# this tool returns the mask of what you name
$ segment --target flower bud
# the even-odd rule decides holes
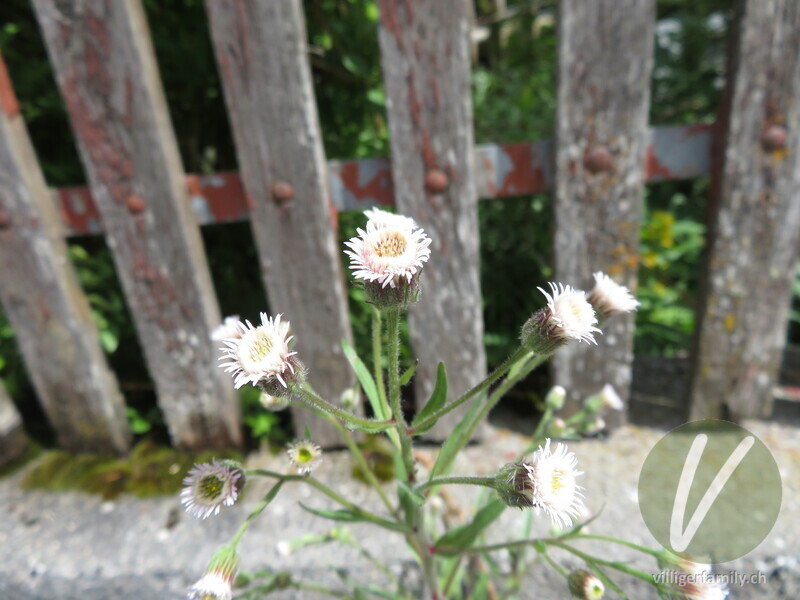
[[[568,578],[568,587],[573,597],[583,600],[599,600],[603,597],[605,589],[601,580],[595,575],[585,570],[576,570],[571,572]]]
[[[556,385],[550,389],[545,398],[545,406],[552,411],[557,411],[564,407],[566,395],[566,390],[561,386]]]
[[[262,391],[259,398],[260,404],[267,410],[271,412],[278,412],[286,409],[289,405],[289,399],[286,397],[276,397]]]
[[[187,600],[232,600],[232,586],[238,568],[239,558],[234,548],[229,546],[223,546],[215,552],[204,576],[191,587],[187,596]]]

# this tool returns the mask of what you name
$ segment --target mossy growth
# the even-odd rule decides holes
[[[388,482],[394,480],[396,476],[394,457],[392,450],[384,440],[377,436],[369,436],[359,445],[370,468],[375,474],[378,480],[382,482]],[[352,476],[357,480],[367,483],[366,477],[359,465],[355,464],[352,470]]]
[[[39,456],[40,456],[43,451],[42,447],[38,444],[30,440],[28,440],[24,450],[20,455],[0,467],[0,478],[12,475],[25,465]]]
[[[121,457],[93,454],[73,454],[60,450],[49,451],[24,477],[21,484],[24,489],[41,489],[53,491],[78,490],[98,494],[107,499],[126,493],[142,497],[176,494],[181,488],[182,480],[193,464],[226,458],[241,460],[241,455],[234,451],[207,451],[199,453],[190,453],[159,445],[145,439],[136,444],[127,457]]]

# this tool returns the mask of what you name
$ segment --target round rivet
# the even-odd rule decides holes
[[[285,181],[276,181],[271,188],[271,193],[275,202],[282,203],[289,201],[293,198],[293,190],[292,185]]]
[[[447,188],[449,184],[448,176],[442,171],[438,169],[432,169],[426,174],[425,181],[426,189],[432,193],[443,193]]]
[[[584,166],[586,170],[593,174],[611,171],[613,166],[613,158],[607,146],[602,145],[588,149],[584,156]]]
[[[137,195],[132,195],[127,198],[126,204],[129,211],[134,214],[138,214],[144,211],[146,207],[145,201],[141,197]]]
[[[763,131],[761,138],[761,143],[764,150],[768,152],[772,152],[786,148],[787,132],[784,127],[777,125],[771,125]]]

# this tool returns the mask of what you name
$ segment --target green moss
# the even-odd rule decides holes
[[[77,490],[98,494],[106,498],[114,498],[126,492],[141,497],[176,494],[180,489],[182,480],[194,463],[209,462],[213,458],[230,458],[241,460],[241,455],[233,451],[189,453],[158,445],[148,440],[143,440],[136,445],[128,456],[121,458],[107,455],[87,454],[74,455],[60,450],[49,451],[38,464],[25,475],[22,482],[23,489],[41,489],[54,491]]]
[[[394,460],[392,450],[383,439],[376,436],[371,436],[359,445],[369,466],[375,474],[378,480],[382,482],[388,482],[393,480],[396,476]],[[357,463],[353,466],[352,475],[355,479],[367,483],[365,475]]]

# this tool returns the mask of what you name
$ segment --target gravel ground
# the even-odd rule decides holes
[[[0,481],[0,598],[15,600],[109,600],[134,597],[140,600],[167,600],[185,598],[186,588],[201,575],[215,548],[228,540],[267,487],[263,480],[251,481],[241,502],[206,522],[190,518],[181,511],[176,497],[143,500],[127,497],[109,501],[81,493],[22,492],[18,486],[22,472]],[[289,484],[245,536],[240,546],[243,571],[287,569],[313,581],[338,582],[333,569],[347,569],[353,580],[380,583],[383,577],[351,548],[332,545],[309,547],[291,554],[281,553],[282,542],[313,532],[325,533],[332,524],[298,508],[298,500],[319,509],[332,506],[305,484]],[[766,583],[732,588],[730,599],[799,599],[800,595],[800,432],[795,426],[774,422],[751,421],[743,424],[759,436],[774,454],[784,481],[783,503],[778,522],[769,537],[747,557],[722,566],[720,570],[764,574]],[[630,425],[604,440],[585,440],[570,446],[578,456],[589,509],[595,511],[604,506],[602,516],[590,525],[592,533],[613,535],[651,546],[657,545],[641,519],[636,501],[637,476],[647,453],[665,431]],[[525,437],[495,426],[483,443],[468,448],[453,473],[489,474],[525,446]],[[382,510],[370,489],[351,478],[349,456],[330,452],[317,476],[361,506]],[[354,524],[350,528],[356,535],[366,532],[362,539],[369,550],[387,561],[396,575],[413,579],[417,575],[403,541]],[[556,599],[569,598],[562,579],[549,567],[532,564],[524,585],[523,598]],[[508,509],[491,532],[498,539],[514,533],[522,513]],[[654,564],[629,553],[625,548],[603,545],[598,553],[616,559],[635,558],[638,567],[654,571]],[[249,457],[249,466],[286,471],[284,457],[260,454]],[[650,589],[634,580],[619,580],[629,597],[644,600],[655,597]],[[474,499],[471,488],[455,487],[453,496],[468,515]],[[315,598],[310,592],[283,591],[274,598]],[[546,536],[548,523],[542,518],[536,520],[537,532]],[[422,462],[433,454],[432,450],[420,450]],[[565,555],[565,566],[579,566]]]

